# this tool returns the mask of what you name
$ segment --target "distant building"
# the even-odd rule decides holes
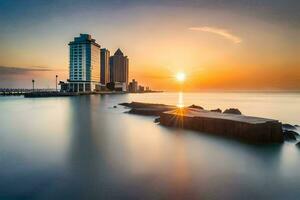
[[[69,84],[62,81],[59,82],[60,87],[60,91],[63,92],[65,92],[69,90]]]
[[[69,69],[69,90],[77,92],[93,91],[98,89],[100,85],[100,45],[96,43],[95,39],[91,39],[91,35],[87,34],[80,34],[80,36],[74,38],[74,40],[69,43],[70,52]]]
[[[128,88],[129,92],[138,92],[138,88],[139,90],[138,86],[138,82],[137,81],[136,82],[134,78],[131,83],[130,81]]]
[[[127,91],[127,86],[125,82],[114,82],[114,90],[117,91],[123,91],[123,92]]]
[[[138,91],[140,92],[144,92],[145,90],[144,91],[144,86],[141,86],[140,84]]]
[[[150,91],[150,89],[147,85],[146,90],[146,91]]]
[[[110,57],[110,82],[118,82],[125,83],[126,87],[128,86],[128,80],[129,62],[127,56],[124,56],[124,55],[120,49],[118,49],[113,56]]]
[[[105,85],[110,82],[110,68],[109,63],[110,55],[110,51],[104,48],[102,49],[101,50],[100,69],[100,81],[102,85]]]

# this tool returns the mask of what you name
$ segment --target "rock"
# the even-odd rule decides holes
[[[159,117],[154,119],[154,123],[159,123],[160,122],[160,118]]]
[[[126,107],[130,107],[130,103],[120,103],[118,104]]]
[[[169,111],[169,109],[165,108],[161,107],[163,108],[133,108],[127,113],[134,114],[142,115],[151,116],[159,116],[162,112]]]
[[[284,135],[285,133],[289,134],[293,134],[294,136],[298,136],[300,135],[296,132],[291,130],[284,130]]]
[[[228,108],[230,109],[226,109],[223,113],[228,114],[234,114],[241,115],[242,113],[236,108]]]
[[[127,113],[143,115],[155,116],[159,116],[160,114],[160,113],[171,110],[178,109],[176,108],[178,107],[169,105],[161,104],[144,103],[140,102],[133,102],[129,103],[124,103],[118,104],[129,108],[131,108],[131,110]]]
[[[296,129],[296,127],[290,124],[282,124],[283,129],[287,129],[294,130]]]
[[[296,145],[296,146],[300,148],[300,143],[299,141]]]
[[[222,110],[220,108],[211,110],[209,111],[214,112],[222,113]]]
[[[299,125],[293,125],[296,127],[300,127]]]
[[[122,103],[118,104],[120,105],[131,108],[140,108],[144,109],[151,108],[149,109],[154,108],[154,109],[157,108],[171,109],[169,110],[178,108],[176,106],[161,104],[146,103],[138,102],[132,102],[130,103]]]
[[[117,108],[117,106],[113,106],[113,108]]]
[[[203,107],[192,104],[192,105],[189,106],[189,108],[192,108],[199,109],[203,110]]]
[[[289,131],[285,131],[283,134],[284,138],[284,140],[288,141],[295,140],[296,140],[296,137],[293,132]]]

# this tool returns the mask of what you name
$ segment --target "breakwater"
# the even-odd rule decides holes
[[[284,141],[282,125],[278,120],[256,117],[242,115],[238,109],[227,109],[222,113],[215,110],[211,111],[205,110],[200,106],[193,105],[189,107],[180,108],[170,105],[134,102],[130,103],[122,103],[121,105],[131,108],[128,113],[144,115],[151,115],[160,116],[159,122],[162,125],[173,127],[196,130],[196,131],[219,135],[243,140],[251,142],[264,143],[280,143]]]

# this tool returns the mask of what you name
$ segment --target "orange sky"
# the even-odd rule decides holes
[[[230,12],[226,10],[215,9],[206,9],[187,7],[161,7],[157,6],[151,7],[140,6],[122,10],[105,22],[95,13],[89,13],[85,17],[91,21],[86,22],[77,16],[69,15],[62,17],[53,17],[44,23],[40,23],[30,26],[22,32],[22,37],[16,31],[9,36],[2,37],[3,44],[0,48],[0,66],[11,67],[29,68],[41,66],[50,71],[27,71],[10,77],[6,72],[6,79],[1,82],[1,87],[14,84],[9,83],[14,81],[21,85],[30,86],[31,78],[38,79],[37,84],[41,87],[54,87],[54,74],[58,74],[61,79],[66,79],[68,75],[68,42],[80,33],[90,33],[102,47],[107,47],[113,53],[119,46],[129,58],[130,78],[136,78],[140,84],[149,85],[152,89],[173,91],[178,89],[178,84],[174,78],[176,72],[183,71],[188,75],[184,85],[186,91],[198,91],[206,89],[221,90],[227,89],[274,90],[280,89],[295,90],[300,90],[300,27],[253,16],[245,15],[241,12]]]

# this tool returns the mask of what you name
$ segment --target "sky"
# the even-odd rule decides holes
[[[48,1],[44,0],[0,0],[0,87],[31,87],[31,79],[35,79],[36,87],[45,88],[54,88],[56,73],[61,81],[68,79],[68,42],[81,33],[89,33],[104,48],[108,48],[112,55],[118,47],[129,57],[129,79],[135,78],[141,84],[157,90],[175,91],[182,87],[174,77],[177,72],[184,72],[188,76],[184,84],[185,91],[218,90],[300,90],[300,1],[296,0],[154,0],[147,1],[135,0],[124,1],[120,0],[101,1],[97,0],[71,0],[67,1],[59,0]]]

